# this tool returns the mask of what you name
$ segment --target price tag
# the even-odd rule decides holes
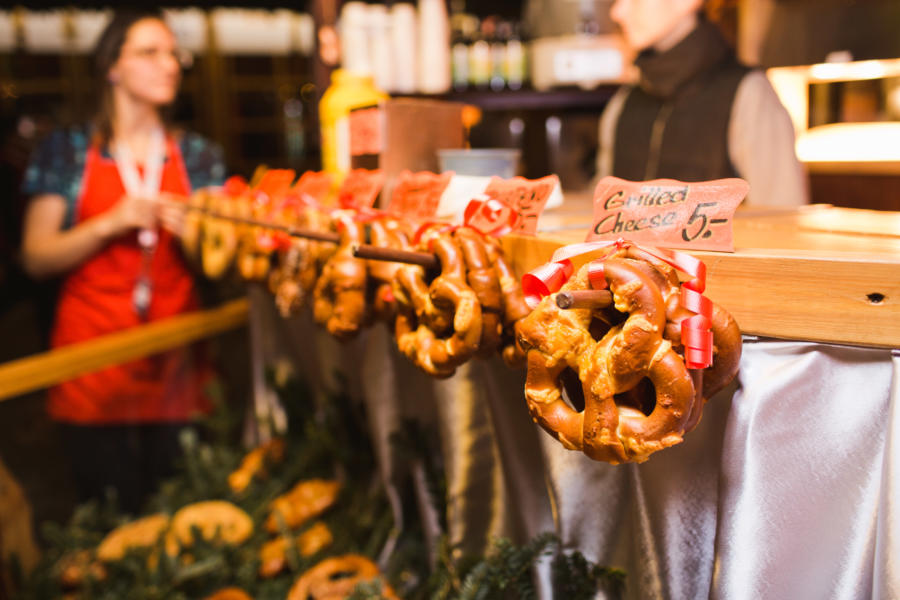
[[[433,218],[436,213],[442,195],[449,184],[454,173],[450,171],[438,174],[427,171],[414,173],[408,170],[404,170],[399,174],[387,211],[414,220],[424,220]]]
[[[316,203],[323,204],[328,197],[334,179],[330,173],[323,171],[306,171],[301,175],[291,191],[300,196],[310,196]]]
[[[672,179],[658,179],[651,181],[628,181],[614,177],[603,177],[594,191],[594,221],[586,241],[622,238],[662,247],[733,252],[732,223],[734,212],[750,190],[750,185],[742,179],[720,179],[698,183],[686,183]]]
[[[260,179],[255,189],[264,193],[271,198],[274,198],[284,194],[289,190],[296,174],[293,169],[270,169],[265,172]]]
[[[349,208],[353,209],[364,208],[372,208],[384,184],[385,174],[379,169],[372,170],[364,169],[353,169],[346,176],[338,192],[338,202],[341,208]]]
[[[704,250],[733,251],[732,222],[734,212],[749,190],[749,184],[742,179],[734,178],[696,183],[688,183],[665,179],[642,182],[633,182],[613,177],[603,177],[595,189],[593,204],[593,224],[586,241],[622,238],[662,247],[677,247]]]
[[[530,180],[522,177],[516,177],[509,179],[503,179],[499,177],[493,177],[484,192],[486,196],[500,201],[512,208],[517,213],[517,219],[512,228],[512,233],[532,235],[536,232],[539,218],[555,187],[559,185],[559,179],[555,174],[534,180]]]

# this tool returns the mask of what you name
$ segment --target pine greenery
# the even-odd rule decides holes
[[[162,538],[154,548],[133,549],[121,560],[104,565],[105,576],[99,579],[89,572],[72,597],[87,600],[183,600],[200,599],[226,586],[240,586],[256,600],[282,600],[297,577],[325,557],[353,552],[376,558],[392,535],[400,536],[384,568],[384,577],[400,597],[410,600],[528,600],[537,598],[531,571],[536,562],[553,556],[554,597],[569,599],[592,598],[598,588],[621,590],[625,574],[591,564],[579,554],[562,553],[556,536],[544,534],[521,546],[498,538],[484,557],[457,557],[445,539],[440,542],[438,566],[432,570],[427,559],[429,553],[414,513],[409,515],[403,532],[395,532],[392,514],[378,475],[362,409],[343,392],[318,401],[302,382],[292,378],[278,389],[288,415],[289,431],[284,461],[269,468],[267,478],[255,478],[243,494],[234,494],[226,481],[245,453],[233,440],[238,421],[226,410],[219,410],[203,425],[203,439],[189,431],[181,438],[184,454],[176,477],[164,482],[143,513],[172,513],[190,503],[212,499],[225,499],[244,509],[255,522],[254,534],[240,546],[230,546],[195,535],[195,544],[177,556],[166,554]],[[299,481],[316,477],[342,479],[342,488],[336,505],[320,517],[332,531],[334,542],[311,557],[303,557],[292,547],[287,556],[288,568],[275,578],[263,579],[258,576],[260,546],[272,537],[262,526],[268,514],[268,504]],[[109,530],[132,519],[117,512],[114,496],[105,501],[78,506],[67,525],[48,523],[42,527],[47,547],[41,564],[26,578],[19,577],[17,600],[41,600],[64,597],[71,592],[60,583],[60,566],[78,552],[92,562],[97,545]],[[424,463],[431,498],[441,515],[445,515],[446,488],[434,435],[409,421],[392,440],[401,454]],[[381,580],[358,585],[351,600],[381,599]]]

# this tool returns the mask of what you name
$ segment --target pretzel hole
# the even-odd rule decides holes
[[[628,391],[614,395],[614,400],[617,406],[626,406],[638,410],[646,416],[650,416],[655,408],[656,404],[656,392],[655,387],[649,378],[644,378],[636,385]]]
[[[582,383],[576,371],[567,366],[559,375],[558,382],[563,400],[577,412],[582,412],[585,407],[585,400],[583,390]]]

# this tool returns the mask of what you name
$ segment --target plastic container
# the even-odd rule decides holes
[[[437,151],[439,163],[441,171],[453,171],[460,175],[491,176],[495,175],[504,178],[513,178],[516,174],[521,151],[517,149],[503,148],[479,148],[477,149],[442,149]]]
[[[359,74],[341,69],[332,72],[331,84],[324,94],[319,105],[321,129],[323,170],[335,175],[336,183],[341,181],[350,168],[350,145],[349,114],[353,109],[377,105],[388,99],[388,95],[375,87],[372,75]]]

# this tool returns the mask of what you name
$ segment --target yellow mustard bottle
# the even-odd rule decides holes
[[[350,138],[349,117],[351,110],[376,105],[388,99],[388,95],[377,88],[371,75],[338,69],[332,72],[330,85],[321,98],[319,106],[321,128],[322,160],[324,170],[335,175],[335,179],[339,183],[350,169]]]

